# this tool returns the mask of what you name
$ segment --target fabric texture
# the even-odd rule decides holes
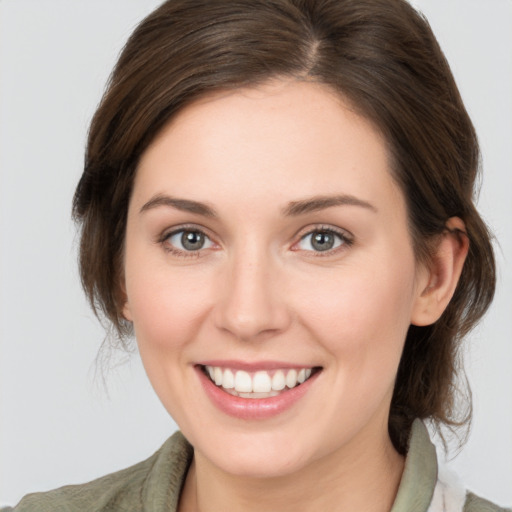
[[[175,432],[153,456],[142,462],[124,470],[103,477],[82,485],[66,486],[52,491],[26,495],[15,508],[3,508],[1,512],[176,512],[181,491],[193,454],[193,449],[180,432]],[[416,420],[412,427],[408,453],[399,489],[391,512],[512,512],[512,509],[501,508],[466,491],[452,475],[444,471],[438,471],[436,451],[429,438],[428,432],[422,421]]]

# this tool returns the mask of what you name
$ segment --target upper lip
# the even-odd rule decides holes
[[[274,360],[258,361],[223,360],[204,360],[195,364],[202,366],[209,366],[234,369],[237,370],[243,370],[249,372],[254,372],[260,370],[265,370],[313,368],[318,366],[318,365],[295,363]]]

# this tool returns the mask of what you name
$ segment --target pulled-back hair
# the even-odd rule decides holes
[[[90,128],[83,174],[75,193],[72,213],[81,227],[80,268],[83,286],[97,315],[110,321],[122,340],[132,333],[130,325],[122,319],[122,261],[128,204],[139,159],[154,138],[178,111],[197,99],[215,91],[257,86],[274,78],[290,78],[320,82],[335,91],[378,128],[387,142],[393,175],[406,199],[412,243],[418,260],[428,263],[433,240],[444,231],[448,218],[458,216],[464,221],[470,249],[455,294],[441,318],[431,326],[409,328],[398,372],[390,411],[389,432],[396,449],[404,454],[413,418],[430,418],[435,423],[456,426],[470,419],[470,401],[464,410],[455,406],[459,343],[485,312],[493,297],[495,285],[495,262],[489,232],[474,206],[475,184],[481,159],[474,127],[465,109],[448,64],[426,20],[404,0],[168,0],[146,18],[134,31],[120,56]]]

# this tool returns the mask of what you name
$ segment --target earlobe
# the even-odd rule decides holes
[[[123,318],[128,321],[132,323],[132,317],[130,305],[128,299],[126,288],[126,285],[124,280],[124,276],[122,276],[120,281],[119,290],[119,297],[118,304],[122,306],[120,313]]]
[[[122,311],[122,315],[126,321],[133,322],[133,320],[130,307],[129,302],[126,300],[123,306]]]
[[[411,317],[411,324],[419,326],[431,325],[438,320],[448,305],[455,291],[469,248],[469,241],[465,231],[464,221],[457,217],[452,217],[447,221],[445,231],[443,232],[432,256],[430,265],[426,272],[425,277],[419,287],[418,293]]]

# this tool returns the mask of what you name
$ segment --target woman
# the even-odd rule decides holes
[[[478,163],[477,139],[444,59],[426,23],[403,1],[357,1],[172,2],[165,3],[136,30],[122,54],[91,127],[84,173],[75,194],[74,213],[82,227],[81,268],[83,283],[93,306],[124,336],[134,333],[152,386],[190,444],[178,433],[148,462],[88,485],[25,498],[15,510],[69,509],[242,510],[304,509],[433,510],[441,503],[450,503],[450,510],[500,510],[438,477],[435,454],[419,418],[454,426],[459,421],[454,404],[453,378],[458,342],[487,309],[494,291],[494,261],[489,235],[471,200]]]

